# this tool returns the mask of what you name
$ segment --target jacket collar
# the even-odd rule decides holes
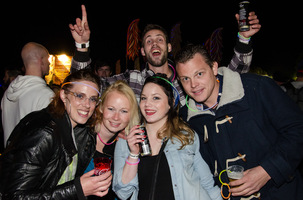
[[[218,74],[223,76],[223,85],[222,94],[217,109],[218,109],[228,104],[233,102],[238,101],[244,97],[244,90],[240,75],[240,74],[229,69],[225,67],[220,67],[218,70]],[[189,98],[188,102],[188,106],[192,108],[194,108],[195,111],[188,109],[187,121],[188,120],[192,117],[202,114],[212,114],[213,116],[213,112],[209,110],[205,111],[201,111],[197,109],[196,110],[196,105],[195,101],[191,98]]]
[[[218,69],[218,74],[222,75],[223,77],[223,86],[222,95],[220,101],[218,105],[218,108],[223,106],[229,103],[240,100],[244,95],[244,90],[240,75],[240,74],[229,69],[225,67],[222,67]]]
[[[77,152],[77,151],[76,147],[73,141],[72,134],[72,126],[68,115],[66,111],[63,116],[59,118],[55,118],[56,128],[54,131],[55,134],[60,134],[58,138],[60,138],[63,140],[59,142],[61,142],[63,150],[71,157],[73,157]]]

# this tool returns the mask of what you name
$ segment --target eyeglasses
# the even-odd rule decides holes
[[[90,98],[86,97],[86,95],[82,93],[79,93],[78,95],[78,93],[67,90],[65,90],[65,92],[70,94],[74,96],[76,101],[79,103],[81,103],[81,104],[86,102],[87,99],[89,99],[89,104],[95,106],[97,106],[100,102],[100,97],[96,96],[88,97]]]

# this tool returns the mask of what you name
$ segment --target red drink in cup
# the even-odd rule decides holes
[[[111,168],[112,160],[108,158],[104,157],[99,157],[101,158],[95,158],[94,161],[95,175],[97,175],[98,176],[103,174],[110,170],[111,170]]]

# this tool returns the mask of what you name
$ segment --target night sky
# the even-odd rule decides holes
[[[75,48],[74,43],[67,24],[75,22],[76,17],[81,17],[81,4],[85,4],[87,8],[89,25],[91,30],[91,55],[93,59],[106,59],[114,62],[119,59],[125,58],[127,29],[130,22],[139,17],[141,29],[148,23],[154,23],[159,24],[166,28],[168,32],[177,22],[182,22],[181,29],[183,42],[204,43],[214,29],[224,27],[223,38],[224,46],[223,65],[227,65],[232,55],[237,32],[237,24],[234,16],[238,9],[238,1],[233,0],[223,1],[182,1],[182,4],[176,3],[181,1],[169,1],[172,3],[164,3],[160,1],[142,1],[138,3],[131,1],[122,4],[118,1],[69,1],[59,1],[55,0],[50,2],[42,1],[38,3],[31,3],[24,1],[20,3],[10,1],[2,7],[2,36],[2,48],[5,52],[2,56],[2,70],[6,67],[15,67],[22,66],[20,52],[23,45],[30,41],[38,42],[46,47],[51,54],[65,53],[72,56]],[[285,1],[281,4],[276,1],[260,1],[251,1],[252,7],[256,12],[262,26],[261,31],[252,38],[254,51],[253,67],[257,66],[269,70],[275,68],[293,69],[298,56],[303,53],[302,22],[302,14],[298,10],[300,6],[296,2]]]

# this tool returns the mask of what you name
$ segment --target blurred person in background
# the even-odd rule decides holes
[[[49,73],[49,64],[50,64],[48,59],[49,55],[48,51],[45,47],[40,44],[33,42],[29,42],[22,47],[21,55],[25,68],[25,76],[20,75],[15,78],[11,83],[7,89],[4,94],[1,102],[2,116],[2,120],[4,135],[4,147],[8,138],[12,131],[22,118],[31,112],[39,110],[47,107],[50,102],[52,97],[54,96],[54,92],[48,86],[43,78]]]
[[[110,77],[112,74],[112,69],[109,63],[105,61],[100,60],[96,60],[94,64],[94,68],[95,72],[100,78],[103,77]]]
[[[95,109],[100,101],[99,77],[89,70],[81,70],[68,76],[64,81],[61,87],[48,107],[44,109],[30,113],[21,120],[12,133],[7,143],[8,144],[4,152],[0,157],[0,196],[3,200],[18,199],[86,199],[86,196],[93,195],[101,197],[107,194],[111,182],[112,176],[110,171],[100,176],[94,176],[94,169],[83,175],[84,171],[94,154],[96,149],[95,145],[96,141],[93,132],[93,127],[89,127],[95,119]]]

